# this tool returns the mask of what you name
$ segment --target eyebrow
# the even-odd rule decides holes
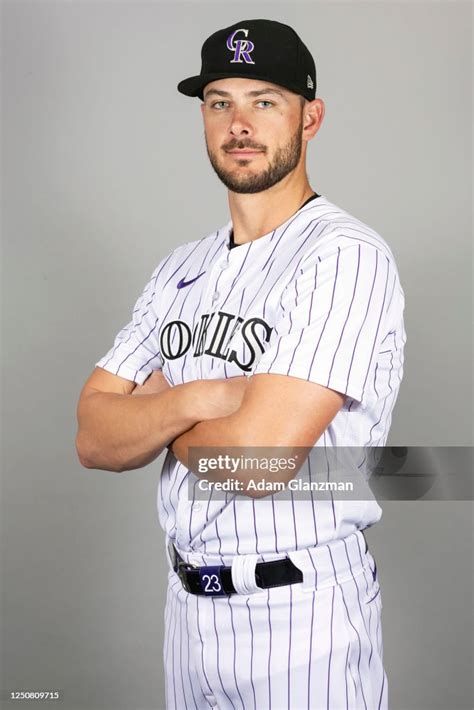
[[[272,88],[268,87],[263,89],[250,91],[244,95],[252,97],[257,97],[264,94],[274,94],[278,95],[287,101],[287,99],[283,92],[277,89]],[[211,89],[205,94],[204,99],[206,99],[210,96],[215,95],[223,97],[231,97],[231,93],[224,91],[215,89]]]

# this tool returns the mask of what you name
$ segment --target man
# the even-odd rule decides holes
[[[208,154],[212,167],[227,188],[231,221],[211,235],[179,246],[158,265],[136,304],[132,316],[86,382],[79,401],[77,448],[83,466],[123,472],[147,465],[167,447],[157,498],[160,521],[166,533],[169,568],[164,648],[167,708],[386,708],[387,682],[382,660],[381,603],[376,567],[361,531],[379,521],[382,511],[374,499],[349,501],[309,494],[302,499],[250,487],[256,473],[239,462],[231,472],[238,488],[219,494],[212,490],[200,503],[200,485],[204,478],[215,484],[230,479],[225,464],[202,471],[191,454],[199,446],[223,452],[274,451],[324,453],[328,479],[334,475],[328,453],[335,448],[384,446],[403,372],[404,298],[393,255],[381,235],[310,188],[306,172],[306,149],[324,119],[324,102],[316,96],[316,72],[312,55],[291,27],[271,20],[246,20],[214,33],[203,44],[201,73],[178,84],[180,93],[200,98]],[[293,466],[265,476],[272,485],[315,475],[309,455]],[[363,459],[354,465],[355,477],[363,468]]]

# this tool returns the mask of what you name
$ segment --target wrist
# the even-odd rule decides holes
[[[193,380],[173,388],[179,392],[179,404],[180,410],[186,418],[190,428],[201,421],[207,419],[208,403],[211,392],[210,387],[211,381],[205,380]]]

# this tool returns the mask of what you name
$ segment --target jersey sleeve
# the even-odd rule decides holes
[[[124,378],[142,385],[153,370],[162,369],[163,362],[159,347],[159,318],[156,307],[156,294],[160,292],[161,277],[169,257],[158,265],[134,306],[130,322],[116,335],[113,346],[95,365]]]
[[[300,377],[338,391],[357,401],[364,408],[364,390],[370,373],[375,367],[378,350],[387,328],[390,295],[397,277],[395,264],[383,251],[368,243],[352,242],[348,245],[344,244],[324,255],[311,255],[298,268],[291,282],[285,287],[280,301],[281,311],[267,349],[262,355],[252,374],[271,373]]]

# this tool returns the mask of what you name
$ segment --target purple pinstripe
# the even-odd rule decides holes
[[[311,616],[310,633],[309,652],[308,667],[308,693],[307,698],[308,700],[307,704],[308,708],[312,708],[311,699],[311,679],[312,657],[313,635],[314,616],[314,612],[315,596],[313,593],[312,598]]]
[[[356,273],[353,293],[346,318],[343,325],[339,339],[333,357],[330,369],[327,384],[328,387],[331,380],[331,375],[336,357],[343,338],[344,331],[348,322],[354,300],[355,295],[357,287],[360,263],[360,244],[358,250],[358,256],[357,269]]]
[[[334,587],[332,590],[331,612],[330,631],[330,647],[328,659],[328,670],[327,693],[327,710],[330,710],[331,707],[330,702],[330,689],[331,687],[330,678],[331,662],[333,646],[333,630],[334,608]]]
[[[362,646],[360,636],[350,617],[348,608],[344,596],[344,594],[341,589],[343,601],[346,611],[348,620],[350,625],[354,630],[357,636],[359,648],[359,652],[357,665],[361,691],[363,699],[364,705],[365,710],[368,710],[363,687],[362,677],[360,669],[360,665],[362,650]]]
[[[326,480],[329,481],[330,475],[330,469],[329,458],[327,452],[327,446],[326,442],[327,434],[327,430],[323,432],[323,443],[324,451],[326,462],[327,473]],[[334,499],[332,490],[329,491],[330,495],[331,501],[333,529],[336,530],[337,525],[335,507],[334,503]]]
[[[236,635],[233,621],[232,606],[230,602],[230,597],[228,597],[227,600],[229,606],[231,623],[233,640],[233,648],[234,652],[233,661],[233,672],[237,691],[240,699],[242,703],[243,710],[245,710],[245,705],[238,685],[236,673]]]
[[[190,671],[191,658],[190,647],[189,628],[188,613],[188,609],[189,595],[186,595],[184,601],[186,609],[185,611],[186,627],[187,649],[187,661],[186,666],[188,674],[189,681],[189,685],[193,698],[195,708],[198,710],[198,706],[195,695]],[[184,680],[183,683],[184,686]]]
[[[249,601],[247,598],[246,603],[248,612],[249,624],[251,632],[251,647],[250,670],[250,677],[252,688],[253,697],[254,703],[254,709],[257,709],[255,688],[253,680],[253,666],[254,644],[254,636],[252,623],[251,618],[251,614],[249,606]]]
[[[219,664],[219,636],[216,624],[216,620],[215,603],[214,597],[211,597],[212,606],[213,614],[213,620],[215,633],[216,643],[216,668],[220,683],[224,694],[229,701],[231,707],[235,708],[234,704],[232,703],[231,699],[226,690],[224,684],[222,680]]]
[[[183,668],[182,645],[182,613],[179,616],[179,666],[180,670],[181,680],[183,691],[184,702],[185,706],[185,710],[188,710],[186,699],[186,695],[184,692],[184,686]]]
[[[348,662],[350,646],[348,646],[346,655],[345,666],[344,678],[345,682],[346,700],[346,709],[348,710],[349,707],[348,690],[347,674],[348,670]]]
[[[367,380],[370,370],[370,365],[371,365],[377,340],[378,333],[380,328],[386,298],[388,278],[389,274],[389,263],[387,258],[387,273],[385,285],[384,290],[384,296],[382,306],[380,312],[377,328],[373,342],[370,360],[368,365],[363,387],[362,393],[362,397],[363,397]]]
[[[319,338],[314,351],[309,370],[311,372],[318,349],[328,321],[330,317],[334,301],[334,297],[337,285],[338,273],[340,253],[340,248],[338,248],[338,254],[336,264],[336,268],[333,288],[330,307],[323,326],[320,333]]]
[[[201,646],[201,665],[206,683],[208,692],[211,693],[211,686],[208,679],[205,669],[204,658],[204,646],[201,629],[200,630],[199,615],[199,600],[200,599],[196,598],[196,620],[197,628]]]
[[[266,602],[268,610],[268,617],[269,639],[269,644],[268,667],[268,706],[269,710],[271,710],[271,673],[270,669],[271,665],[272,639],[272,629],[270,609],[270,589],[268,589]]]
[[[372,283],[371,290],[367,307],[365,315],[360,327],[358,334],[355,341],[348,372],[347,376],[346,387],[348,387],[355,353],[362,330],[366,321],[370,306],[375,285],[377,275],[378,257],[378,250],[376,253],[376,262],[375,267],[374,278]]]

